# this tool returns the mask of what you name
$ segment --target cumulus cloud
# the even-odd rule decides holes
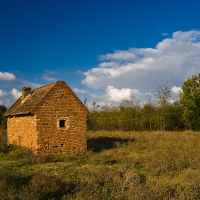
[[[3,105],[7,107],[10,106],[10,101],[8,98],[7,100],[8,94],[0,89],[0,99],[1,97],[0,101],[0,105]]]
[[[41,84],[33,83],[19,78],[15,78],[17,77],[13,74],[8,72],[0,72],[0,81],[3,81],[12,85],[14,84],[16,88],[18,85],[18,87],[22,87],[26,86],[27,87],[31,87],[36,88],[41,86]]]
[[[176,94],[179,94],[180,91],[182,91],[181,87],[179,87],[173,86],[171,89],[172,92]]]
[[[9,81],[7,82],[11,81],[15,81],[16,79],[15,75],[11,73],[7,72],[0,72],[0,80],[5,81]]]
[[[119,89],[118,89],[110,85],[109,85],[105,91],[105,94],[97,96],[95,94],[91,94],[88,90],[80,90],[76,88],[74,88],[74,92],[77,93],[87,94],[96,100],[97,100],[97,105],[103,106],[107,104],[107,105],[110,104],[117,105],[122,102],[123,99],[129,99],[131,95],[133,95],[137,98],[138,98],[143,95],[136,89],[125,88]],[[91,108],[92,104],[92,102],[88,102],[87,105],[88,108]]]
[[[152,93],[146,92],[145,95],[148,96],[152,96]]]
[[[76,93],[88,94],[93,98],[97,98],[97,96],[95,94],[91,94],[90,92],[86,90],[83,90],[77,89],[75,86],[74,91]]]
[[[86,94],[87,93],[88,95],[89,91],[77,89],[75,86],[74,91],[76,93],[81,93]]]
[[[162,33],[163,36],[167,36],[169,34],[167,33]]]
[[[118,50],[114,52],[116,53],[112,54],[108,53],[109,54],[99,56],[99,59],[102,60],[106,59],[109,60],[119,60],[123,61],[121,60],[128,61],[134,61],[138,59],[136,55],[135,55],[133,51],[132,53],[132,49],[127,50],[129,51],[124,51]]]
[[[43,79],[48,82],[55,82],[56,80],[57,79],[49,76],[52,74],[58,73],[55,71],[50,71],[46,69],[44,70],[46,71],[42,77],[42,79]]]
[[[8,108],[11,106],[12,102],[11,103],[10,99],[6,99],[8,98],[0,100],[0,105],[4,105],[7,109]]]
[[[21,92],[14,88],[13,88],[11,92],[11,93],[13,97],[13,98],[17,100],[22,94]]]
[[[127,88],[118,89],[110,85],[109,85],[106,90],[106,94],[101,96],[101,98],[109,102],[114,102],[118,103],[122,102],[123,99],[127,99],[130,98],[131,95],[135,95],[137,97],[141,95],[142,95],[137,89],[133,89]]]
[[[200,31],[193,30],[185,32],[180,31],[174,32],[171,38],[167,38],[158,43],[154,48],[131,48],[125,51],[116,51],[112,54],[108,53],[108,54],[99,56],[99,59],[107,61],[101,63],[96,67],[84,72],[85,79],[81,82],[91,88],[96,89],[101,88],[109,90],[108,85],[112,86],[115,88],[134,88],[143,93],[154,90],[157,85],[163,85],[167,80],[169,88],[176,85],[182,85],[185,80],[191,75],[199,73],[200,69]]]
[[[6,94],[8,93],[4,92],[0,89],[0,98],[5,97],[8,95]]]
[[[7,72],[0,72],[0,83],[4,82],[7,84],[1,84],[1,86],[3,90],[0,89],[0,103],[8,108],[9,107],[15,102],[13,101],[16,100],[21,96],[21,92],[17,90],[23,87],[27,87],[36,88],[41,86],[41,84],[34,83],[27,81],[23,79],[17,78],[14,74]],[[14,86],[16,88],[13,88],[13,84]],[[7,91],[2,91],[5,90]],[[8,91],[10,90],[11,92]],[[14,100],[13,99],[14,97]]]
[[[85,73],[79,70],[77,70],[77,73],[79,74],[83,74]]]
[[[52,78],[44,75],[44,76],[41,77],[46,81],[50,81],[52,82],[56,81],[56,78]]]

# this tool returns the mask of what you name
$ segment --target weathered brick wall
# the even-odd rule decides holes
[[[73,93],[69,87],[61,82],[54,87],[40,103],[37,107],[35,115],[37,119],[38,147],[37,152],[38,155],[49,154],[60,154],[64,153],[75,154],[79,154],[84,152],[87,150],[86,127],[86,112],[82,108],[78,101],[77,102],[77,97],[73,95]],[[66,127],[60,128],[59,125],[59,120],[65,120]]]
[[[16,144],[22,146],[29,147],[27,148],[32,148],[33,150],[37,148],[37,142],[36,123],[36,118],[33,116],[29,116],[25,115],[23,116],[9,117],[7,123],[7,143],[10,144]]]

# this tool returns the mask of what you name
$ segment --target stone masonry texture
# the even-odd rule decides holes
[[[24,105],[20,102],[16,102],[5,114],[8,118],[7,134],[8,144],[15,144],[31,148],[36,155],[55,154],[81,154],[87,151],[86,124],[86,117],[88,113],[87,109],[64,81],[57,81],[57,82],[34,90],[29,96],[25,97]],[[24,107],[29,105],[28,101],[31,102],[30,110]],[[34,104],[34,98],[35,98],[38,103]],[[23,105],[23,110],[19,107]],[[21,99],[17,100],[21,102]]]

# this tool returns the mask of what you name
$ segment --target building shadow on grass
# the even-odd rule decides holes
[[[129,141],[133,142],[135,140],[133,139],[124,139],[112,137],[97,137],[99,138],[94,138],[88,139],[87,143],[88,145],[88,150],[93,149],[94,152],[99,152],[103,150],[104,149],[110,149],[115,147],[116,143],[121,143],[119,144],[126,143]]]

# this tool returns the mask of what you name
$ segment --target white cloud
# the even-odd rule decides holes
[[[170,98],[169,103],[173,104],[175,102],[172,98],[171,100]]]
[[[44,75],[44,76],[41,77],[46,81],[50,81],[52,82],[56,81],[56,78],[52,78]]]
[[[10,99],[6,99],[3,101],[3,105],[8,108],[11,106],[11,102]]]
[[[33,83],[26,81],[21,82],[23,83],[23,88],[24,86],[27,87],[31,87],[33,89],[37,88],[42,86],[42,84]]]
[[[167,38],[160,42],[153,48],[131,48],[126,51],[116,51],[112,54],[101,55],[99,58],[108,60],[108,62],[102,62],[96,67],[84,72],[85,79],[81,82],[91,88],[96,89],[101,88],[106,89],[109,85],[115,88],[134,88],[143,93],[154,90],[157,85],[163,85],[167,80],[169,88],[176,85],[182,85],[185,80],[191,75],[199,73],[200,69],[200,31],[190,30],[192,31],[184,32],[180,31],[174,32],[171,38]]]
[[[13,98],[17,100],[22,94],[21,92],[14,88],[13,88],[11,92],[11,93],[13,97]]]
[[[163,37],[164,36],[170,35],[167,33],[162,33]]]
[[[0,72],[0,80],[5,81],[12,81],[16,80],[16,78],[14,74],[7,72]]]
[[[77,70],[77,73],[79,74],[83,74],[85,73],[79,70]]]
[[[83,93],[84,94],[89,93],[89,91],[77,89],[75,86],[74,91],[76,93]]]
[[[8,95],[5,91],[4,93],[0,88],[0,96],[1,100],[0,101],[0,105],[3,105],[7,107],[10,106],[10,101],[11,100],[7,99]]]
[[[5,97],[8,95],[6,94],[8,93],[4,92],[0,89],[0,98]]]
[[[30,82],[22,79],[16,78],[17,77],[13,74],[8,72],[0,72],[0,81],[4,81],[9,83],[11,84],[15,84],[15,86],[22,87],[26,86],[27,87],[34,87],[34,88],[42,86],[40,85],[42,84],[32,83]]]
[[[136,89],[125,88],[119,89],[118,89],[110,85],[109,85],[105,91],[105,94],[98,96],[94,95],[96,94],[92,94],[87,90],[80,90],[76,88],[74,88],[74,92],[77,93],[87,94],[91,96],[93,99],[98,100],[96,105],[98,105],[102,106],[112,104],[117,106],[118,104],[122,102],[123,99],[129,99],[131,95],[133,95],[137,98],[143,95]],[[92,103],[94,100],[87,102],[87,104],[86,104],[88,108],[93,108]]]
[[[47,69],[45,69],[46,73],[49,74],[54,74],[58,72],[56,71],[51,71]]]
[[[114,62],[104,62],[98,65],[100,66],[98,67],[103,68],[110,68],[108,67],[112,68],[116,68],[120,66],[118,63]]]
[[[123,99],[127,99],[132,95],[134,95],[138,97],[138,96],[143,95],[136,89],[132,89],[126,88],[118,89],[114,87],[109,85],[106,90],[106,94],[104,95],[102,95],[102,99],[107,101],[110,102],[115,102],[119,103],[122,102]]]
[[[100,63],[99,67],[100,66],[99,68],[93,68],[83,74],[86,75],[86,79],[83,80],[82,83],[87,85],[91,88],[97,89],[98,88],[108,84],[106,82],[109,78],[110,80],[115,79],[115,80],[123,75],[125,75],[129,73],[129,72],[131,73],[134,71],[140,70],[145,68],[147,67],[143,64],[140,64],[130,63],[119,65],[117,62],[115,66],[114,63],[112,63],[113,67],[111,67],[111,65],[109,63],[103,63],[104,65],[103,69]],[[105,65],[107,64],[107,66]]]
[[[138,59],[136,55],[135,56],[134,52],[130,51],[133,49],[129,49],[128,51],[123,51],[119,50],[114,52],[116,53],[112,54],[108,53],[109,54],[99,56],[99,59],[102,60],[106,59],[109,60],[119,60],[130,61],[134,61]]]
[[[86,90],[83,90],[77,89],[75,86],[74,91],[76,93],[88,94],[93,98],[97,98],[95,94],[91,94],[90,92]]]
[[[173,86],[171,89],[172,92],[176,94],[179,94],[180,91],[182,91],[181,87],[179,87]]]
[[[152,93],[146,92],[145,95],[148,96],[152,96]]]
[[[3,90],[0,89],[0,103],[8,108],[9,107],[14,103],[14,102],[13,97],[16,100],[21,96],[21,92],[16,89],[17,88],[28,87],[35,88],[39,87],[42,85],[40,84],[34,83],[27,81],[23,79],[17,78],[16,77],[14,74],[7,72],[0,72],[0,81],[3,81],[7,83],[3,85],[3,83],[1,86]],[[6,90],[10,90],[12,92],[2,91],[6,89]],[[15,86],[16,88],[13,88],[13,84]],[[11,98],[12,99],[9,99],[7,98]],[[13,98],[10,97],[12,96]]]
[[[0,105],[3,105],[8,108],[10,107],[12,103],[11,103],[10,99],[2,99],[4,100],[0,100]]]
[[[46,81],[51,82],[55,82],[56,80],[56,78],[50,77],[49,76],[50,74],[54,74],[58,72],[54,71],[50,71],[46,69],[45,68],[46,73],[43,73],[45,74],[41,77]]]

